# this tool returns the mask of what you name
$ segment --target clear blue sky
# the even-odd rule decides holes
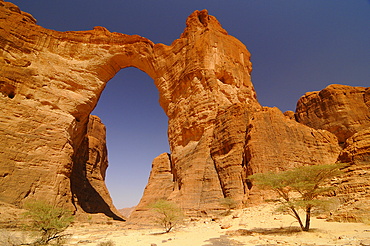
[[[41,26],[59,31],[80,30],[89,30],[96,26],[103,26],[111,31],[129,34],[138,34],[157,43],[171,44],[173,40],[179,37],[185,27],[185,19],[195,10],[208,9],[210,15],[214,15],[228,32],[243,42],[252,54],[253,69],[252,78],[260,103],[265,106],[276,106],[283,111],[294,110],[297,101],[305,92],[320,90],[333,83],[370,87],[370,2],[365,0],[193,0],[132,0],[128,1],[116,0],[13,0],[22,10],[31,13]],[[139,201],[150,171],[152,159],[162,153],[169,151],[167,140],[167,118],[158,103],[158,93],[151,79],[144,73],[136,69],[132,68],[123,70],[110,81],[94,113],[99,116],[107,127],[107,136],[110,165],[107,172],[107,185],[116,206],[120,208],[133,206]]]

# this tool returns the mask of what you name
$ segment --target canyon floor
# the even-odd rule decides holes
[[[162,228],[140,228],[131,226],[123,222],[108,221],[108,223],[76,223],[72,227],[68,228],[67,233],[71,234],[66,245],[77,245],[86,246],[99,245],[99,243],[112,242],[117,246],[223,246],[246,245],[370,245],[370,225],[362,223],[354,223],[328,222],[324,219],[312,218],[311,223],[311,228],[309,232],[301,232],[296,221],[290,215],[277,214],[273,204],[264,204],[240,210],[233,211],[231,215],[217,217],[220,219],[197,219],[189,220],[180,225],[169,233],[163,233]],[[7,231],[7,235],[20,233],[15,231]],[[0,245],[8,245],[2,244],[0,239]]]

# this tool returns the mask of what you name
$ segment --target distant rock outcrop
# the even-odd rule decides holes
[[[298,100],[295,116],[297,121],[310,127],[317,129],[324,129],[336,135],[340,144],[344,144],[347,139],[359,131],[370,128],[370,88],[360,87],[354,87],[342,85],[331,85],[321,91],[317,92],[311,92],[307,93]]]
[[[124,216],[126,218],[130,217],[130,216],[135,209],[137,207],[135,206],[132,207],[119,209],[118,210],[122,216]]]
[[[338,196],[344,204],[339,210],[337,216],[349,221],[358,221],[362,217],[370,217],[370,183],[369,185],[370,176],[370,87],[366,88],[362,87],[353,87],[342,85],[330,85],[322,91],[307,93],[299,99],[295,116],[298,122],[317,129],[324,129],[336,135],[341,148],[341,152],[338,158],[338,161],[351,164],[345,176],[340,182],[336,184],[340,187]]]
[[[153,161],[151,174],[142,199],[130,217],[133,222],[145,217],[147,205],[160,198],[169,199],[179,204],[188,214],[197,215],[221,208],[219,200],[225,197],[233,198],[240,208],[264,196],[255,190],[247,177],[252,173],[274,170],[285,170],[297,166],[330,163],[341,161],[349,162],[356,172],[350,172],[346,184],[355,185],[356,175],[368,178],[370,110],[369,88],[333,85],[319,92],[308,93],[300,99],[296,112],[283,113],[276,108],[262,107],[258,102],[251,79],[252,65],[250,61],[250,54],[244,45],[225,31],[214,17],[209,15],[206,10],[196,11],[187,18],[185,32],[169,46],[154,43],[140,36],[112,33],[100,26],[88,31],[72,32],[59,32],[39,27],[32,16],[19,10],[15,5],[0,0],[0,124],[0,201],[19,206],[25,201],[33,199],[46,199],[50,202],[74,209],[76,212],[103,213],[116,219],[123,219],[113,205],[104,183],[107,160],[105,142],[105,128],[97,117],[90,116],[107,82],[121,69],[132,66],[146,72],[154,81],[160,94],[159,102],[168,117],[168,135],[171,152],[160,155]],[[367,197],[370,193],[367,185],[360,183],[365,188],[361,197]],[[352,193],[342,198],[349,202],[354,197]],[[342,181],[342,194],[348,191]]]

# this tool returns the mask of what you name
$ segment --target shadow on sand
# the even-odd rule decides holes
[[[235,246],[244,245],[244,244],[236,240],[228,238],[234,236],[253,236],[257,234],[262,235],[291,235],[302,232],[302,230],[298,227],[283,227],[281,228],[256,228],[248,230],[246,229],[240,229],[226,232],[226,235],[223,235],[218,238],[212,238],[206,241],[208,243],[203,245],[204,246]]]
[[[154,233],[150,233],[150,235],[159,235],[168,234],[168,232],[152,232]]]
[[[279,228],[256,228],[248,230],[246,229],[240,229],[232,231],[228,231],[227,234],[227,235],[232,236],[246,236],[258,234],[263,235],[287,235],[294,234],[302,232],[301,228],[299,227],[283,227]]]
[[[218,238],[211,238],[204,242],[210,242],[201,246],[239,246],[244,245],[244,244],[238,241],[233,239],[229,239],[227,235],[222,235]]]

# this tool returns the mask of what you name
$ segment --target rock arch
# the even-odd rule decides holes
[[[218,109],[224,108],[235,103],[242,103],[251,108],[259,108],[250,79],[251,65],[249,61],[249,53],[243,44],[227,34],[214,17],[208,15],[206,11],[196,11],[187,19],[187,28],[180,38],[170,46],[154,44],[149,40],[136,35],[132,36],[109,32],[106,28],[96,27],[92,31],[60,32],[45,29],[37,25],[31,15],[23,12],[11,3],[1,2],[1,13],[2,18],[1,43],[3,62],[1,66],[1,92],[7,96],[1,98],[3,107],[1,115],[8,115],[1,125],[13,125],[12,130],[2,126],[1,140],[7,147],[1,153],[4,162],[1,167],[2,175],[0,195],[2,201],[20,205],[24,200],[48,197],[48,200],[67,205],[75,202],[89,213],[94,210],[82,199],[74,180],[85,178],[85,185],[90,183],[87,177],[78,165],[85,157],[88,130],[98,126],[98,120],[89,116],[97,103],[106,83],[122,68],[133,66],[143,71],[153,78],[160,95],[160,103],[169,118],[169,139],[171,150],[172,173],[176,173],[172,195],[174,199],[186,196],[196,196],[198,187],[188,187],[189,174],[180,171],[183,160],[184,152],[193,150],[195,156],[204,155],[205,164],[198,158],[199,166],[193,173],[193,179],[200,179],[199,175],[204,176],[204,172],[213,172],[214,180],[209,181],[207,193],[201,196],[217,197],[222,193],[209,151],[199,150],[198,143],[209,144],[212,138],[210,123],[215,119]],[[218,79],[218,75],[227,73],[228,83]],[[237,54],[230,64],[225,64],[224,61]],[[201,205],[203,197],[193,198]],[[194,201],[190,201],[185,207],[193,206]],[[200,169],[203,174],[197,174]]]
[[[31,199],[42,199],[83,212],[101,212],[111,217],[120,219],[107,194],[104,182],[104,139],[93,135],[104,129],[97,118],[90,116],[107,82],[122,68],[133,66],[145,72],[152,78],[159,92],[159,102],[168,117],[168,136],[171,153],[161,155],[154,160],[149,182],[134,217],[138,220],[143,216],[146,204],[158,198],[169,198],[181,205],[188,213],[193,214],[219,208],[218,200],[223,197],[232,197],[240,207],[251,199],[260,199],[264,195],[254,191],[247,179],[248,174],[273,170],[284,170],[295,166],[328,163],[333,163],[341,159],[349,160],[355,165],[369,156],[366,130],[369,126],[369,88],[337,86],[330,86],[320,93],[307,93],[300,101],[295,118],[292,112],[285,115],[277,108],[260,107],[251,80],[252,65],[250,61],[250,54],[244,45],[225,31],[214,17],[209,15],[206,10],[196,11],[188,17],[183,34],[169,46],[154,43],[143,37],[110,32],[105,28],[97,27],[90,31],[60,32],[45,29],[39,26],[31,15],[23,12],[13,4],[0,0],[0,125],[0,201],[21,206],[24,201]],[[325,122],[333,120],[341,127],[341,136],[349,137],[342,132],[350,131],[349,140],[355,136],[357,141],[347,141],[345,146],[339,146],[336,132],[332,132]],[[317,119],[312,118],[317,108],[324,109],[321,104],[340,105],[341,114],[347,117],[336,117],[335,111],[325,111],[323,121],[316,124]],[[351,102],[345,104],[336,97],[322,97],[337,94],[346,102]],[[363,152],[353,151],[360,141]],[[342,91],[352,91],[347,95]]]

